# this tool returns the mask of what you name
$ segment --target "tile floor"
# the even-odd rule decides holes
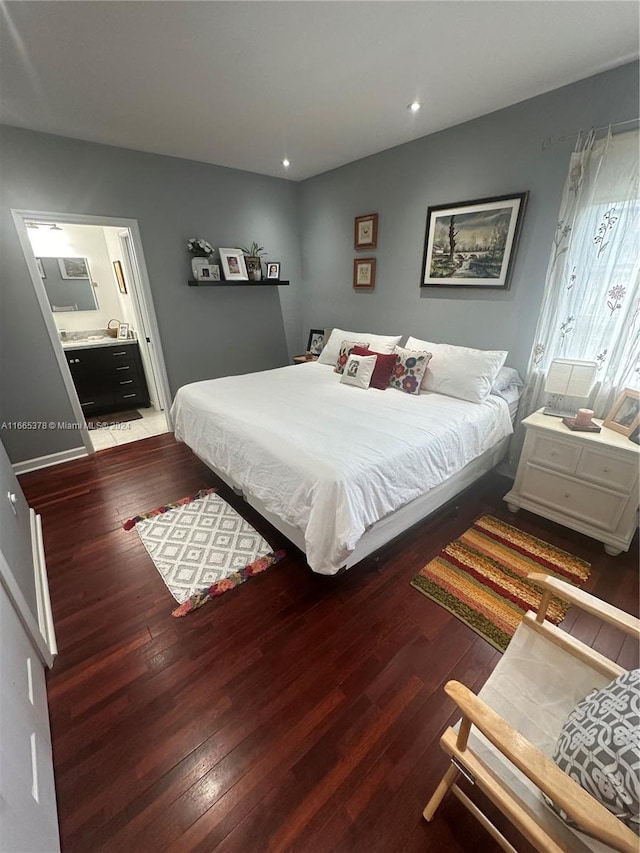
[[[142,408],[138,410],[143,417],[137,420],[91,430],[89,434],[95,450],[97,451],[124,444],[167,432],[168,428],[164,412],[159,412],[151,408]]]

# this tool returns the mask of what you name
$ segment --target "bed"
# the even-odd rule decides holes
[[[252,374],[201,381],[180,388],[171,411],[177,439],[186,443],[210,468],[304,552],[311,570],[328,576],[353,565],[441,506],[497,464],[504,455],[513,429],[508,402],[492,393],[481,402],[471,402],[438,393],[405,394],[392,388],[363,390],[343,384],[331,364],[312,362]]]

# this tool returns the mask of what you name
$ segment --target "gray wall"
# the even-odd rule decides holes
[[[0,440],[0,486],[2,499],[0,503],[0,552],[23,595],[36,623],[38,619],[37,598],[34,571],[29,507],[21,488],[15,476],[5,449]],[[7,494],[15,495],[14,512],[7,498]]]
[[[0,421],[74,421],[10,213],[14,208],[131,218],[139,223],[172,394],[183,384],[201,379],[283,366],[300,346],[300,250],[297,213],[297,188],[294,183],[216,166],[89,143],[7,127],[0,127],[0,158],[2,166],[0,218]],[[273,288],[187,287],[191,275],[185,240],[192,236],[207,238],[215,247],[246,245],[255,239],[268,249],[270,259],[282,261],[281,278],[291,280],[291,287]],[[4,428],[0,434],[13,463],[78,447],[77,435],[70,431],[21,431]]]
[[[334,327],[390,334],[411,334],[431,341],[510,351],[508,363],[525,373],[542,296],[549,253],[573,142],[560,143],[542,151],[541,140],[638,116],[638,63],[632,63],[442,132],[408,143],[308,180],[299,185],[303,268],[303,328]],[[510,290],[501,292],[419,288],[428,206],[526,191],[530,193]],[[355,253],[353,247],[353,217],[375,211],[379,213],[378,250]],[[374,292],[354,292],[352,285],[353,258],[359,255],[377,257],[377,280]]]
[[[509,349],[508,363],[525,372],[542,294],[547,262],[572,143],[561,143],[542,151],[541,140],[638,116],[638,63],[632,63],[473,121],[367,158],[299,184],[219,167],[0,126],[1,193],[0,206],[0,421],[73,420],[10,214],[11,207],[132,218],[139,222],[172,392],[185,382],[279,366],[306,346],[308,329],[338,326],[355,330],[402,334],[484,348]],[[530,192],[510,291],[419,290],[427,206],[522,191]],[[189,236],[205,237],[216,246],[242,245],[255,239],[268,248],[272,259],[282,261],[282,277],[291,280],[292,287],[278,289],[188,288],[189,260],[183,244]],[[374,211],[380,213],[375,292],[352,291],[353,216]],[[1,435],[13,463],[78,446],[74,433],[3,430]]]

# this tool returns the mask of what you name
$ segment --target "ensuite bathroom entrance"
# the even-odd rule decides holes
[[[170,431],[167,414],[169,401],[167,381],[152,308],[150,291],[145,286],[146,274],[131,224],[97,217],[75,217],[21,211],[13,213],[32,275],[37,293],[69,393],[87,449],[100,450]]]

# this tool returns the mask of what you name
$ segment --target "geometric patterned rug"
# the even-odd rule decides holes
[[[284,556],[284,552],[273,553],[267,541],[243,518],[211,488],[125,522],[125,530],[135,526],[146,549],[172,595],[182,606],[172,613],[176,616],[182,616],[272,565]]]
[[[526,578],[529,572],[538,572],[563,579],[577,586],[583,585],[590,575],[590,564],[577,557],[491,516],[484,516],[476,521],[460,538],[450,543],[413,578],[411,585],[449,611],[497,649],[503,653],[527,610],[537,610],[544,590]],[[564,619],[569,605],[553,595],[545,618],[556,625]]]

